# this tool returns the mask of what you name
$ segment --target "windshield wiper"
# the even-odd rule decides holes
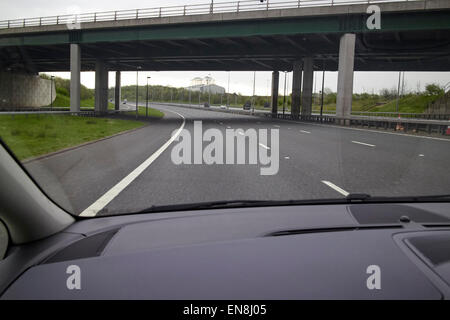
[[[316,199],[300,200],[234,200],[214,201],[193,203],[170,205],[155,205],[139,211],[127,214],[175,211],[196,210],[206,209],[229,208],[252,207],[274,206],[297,205],[309,205],[332,204],[374,203],[416,202],[439,201],[450,201],[450,195],[420,196],[390,197],[373,197],[368,194],[362,193],[352,193],[343,198]]]
[[[352,194],[346,195],[346,199],[350,202],[409,202],[425,202],[432,201],[430,202],[437,201],[450,201],[450,194],[433,195],[419,196],[397,196],[393,197],[379,196],[373,197],[368,194],[363,193],[359,194],[356,193]]]
[[[156,206],[152,206],[138,212],[136,213],[156,212],[167,211],[190,210],[202,209],[217,208],[235,207],[256,206],[268,204],[275,201],[257,200],[233,200],[231,201],[215,201],[194,203],[182,204],[170,205]]]
[[[332,198],[330,199],[319,199],[297,200],[233,200],[217,201],[193,203],[172,205],[152,206],[135,213],[145,213],[158,212],[173,211],[194,210],[203,209],[226,208],[252,207],[271,206],[295,205],[320,204],[335,204],[350,203],[358,199],[336,198]]]
[[[450,199],[450,194],[442,194],[440,195],[436,195],[416,196],[408,196],[388,197],[375,197],[371,198],[377,200],[382,199],[390,201],[399,201],[416,202],[437,201],[449,201]]]

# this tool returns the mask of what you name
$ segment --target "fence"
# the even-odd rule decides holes
[[[409,2],[418,0],[287,0],[266,0],[264,3],[256,0],[242,0],[244,1],[222,2],[211,1],[210,3],[150,8],[88,13],[74,14],[7,20],[0,21],[0,29],[31,27],[39,26],[58,25],[93,22],[114,21],[137,19],[157,18],[168,17],[211,14],[224,13],[238,13],[251,11],[255,11],[283,9],[290,9],[308,7],[330,6],[366,4],[392,2]]]

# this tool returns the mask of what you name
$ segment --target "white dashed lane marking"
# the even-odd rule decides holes
[[[362,145],[371,147],[375,147],[375,145],[362,142],[356,141],[350,141],[353,143]]]

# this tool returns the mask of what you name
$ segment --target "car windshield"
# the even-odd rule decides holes
[[[325,203],[358,195],[363,199],[413,197],[441,195],[450,194],[450,31],[450,13],[447,2],[437,2],[432,6],[416,6],[413,1],[371,4],[354,1],[329,0],[302,2],[296,0],[230,1],[151,1],[151,8],[146,8],[138,1],[91,2],[75,0],[71,4],[19,0],[1,4],[0,19],[0,138],[46,195],[54,202],[73,215],[87,217],[167,210],[186,210],[190,205],[253,206],[272,201],[291,201],[312,200]]]

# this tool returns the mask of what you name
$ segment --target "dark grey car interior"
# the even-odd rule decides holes
[[[450,205],[434,203],[409,205],[362,205],[295,206],[208,210],[109,217],[78,221],[63,231],[47,238],[28,244],[10,247],[7,256],[0,264],[2,299],[312,299],[441,299],[449,297],[450,269],[449,241],[450,237]],[[378,265],[382,271],[381,290],[369,290],[366,285],[367,275],[366,270],[369,265]],[[77,264],[81,271],[81,290],[70,290],[66,287],[67,267]],[[399,213],[409,216],[411,222],[399,222]],[[368,220],[369,213],[374,215]]]

